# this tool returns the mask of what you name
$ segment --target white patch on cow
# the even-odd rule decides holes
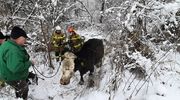
[[[76,57],[76,55],[70,52],[66,52],[64,55],[64,60],[62,62],[62,76],[60,82],[63,86],[64,85],[69,84],[70,80],[70,79],[73,75],[74,73],[74,69],[75,65],[74,61]]]

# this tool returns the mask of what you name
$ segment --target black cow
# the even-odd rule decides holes
[[[67,59],[66,60],[66,56],[67,58],[68,56],[67,57],[65,52],[65,58],[66,62],[71,63],[72,59],[68,61],[67,61],[69,58],[73,58],[75,63],[74,72],[78,70],[79,70],[81,78],[80,80],[80,84],[83,84],[84,83],[83,76],[86,72],[90,71],[90,76],[93,75],[94,69],[94,65],[96,65],[100,63],[102,63],[102,59],[104,54],[104,48],[103,41],[99,39],[88,39],[90,40],[86,41],[80,51],[74,54],[77,56],[75,60],[74,57],[72,57],[72,56]],[[72,73],[69,73],[73,71],[68,71],[68,69],[72,69],[72,63],[71,65],[67,64],[63,64],[63,69],[67,69],[63,71],[63,75],[61,79],[60,83],[64,85],[69,84],[70,80],[71,76],[72,78]]]

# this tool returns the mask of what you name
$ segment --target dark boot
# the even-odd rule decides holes
[[[23,100],[27,100],[29,88],[28,87],[28,82],[27,84],[26,80],[21,80],[17,81],[8,81],[7,83],[15,89],[15,93],[17,98],[23,98]]]

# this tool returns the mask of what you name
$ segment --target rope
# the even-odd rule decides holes
[[[59,62],[59,66],[55,74],[51,76],[46,76],[41,73],[35,66],[36,65],[32,65],[33,69],[35,73],[36,74],[37,74],[36,71],[42,76],[46,78],[51,78],[55,76],[58,72],[60,68],[61,64],[61,62]],[[43,78],[43,80],[44,80],[44,79]]]

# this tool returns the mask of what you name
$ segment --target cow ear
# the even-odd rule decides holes
[[[67,58],[69,58],[69,52],[65,52],[62,56],[62,57]]]
[[[78,57],[73,53],[71,51],[70,55],[72,59],[73,58],[74,59]]]
[[[76,59],[77,57],[74,53],[72,57],[72,58]]]
[[[63,60],[65,57],[64,55],[61,56]]]

